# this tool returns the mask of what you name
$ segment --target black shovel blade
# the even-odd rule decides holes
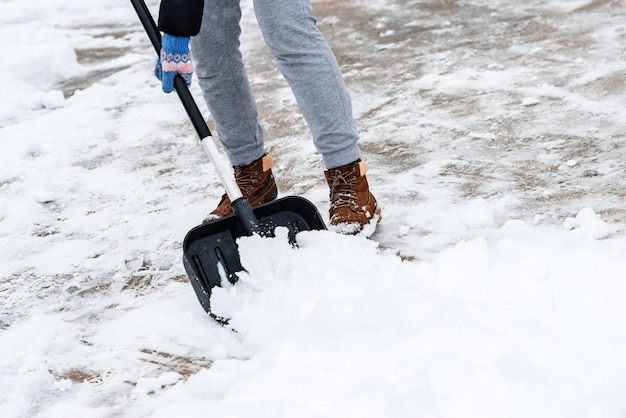
[[[216,286],[221,286],[223,278],[234,284],[238,278],[237,273],[245,270],[241,263],[236,240],[241,237],[248,235],[242,229],[237,215],[230,215],[198,226],[189,231],[183,242],[183,262],[187,274],[200,303],[206,312],[210,312],[210,303],[211,289]],[[288,196],[253,208],[254,214],[264,235],[272,236],[276,227],[287,227],[290,244],[296,244],[296,234],[301,231],[320,230],[325,230],[326,227],[316,207],[306,199],[295,196]]]

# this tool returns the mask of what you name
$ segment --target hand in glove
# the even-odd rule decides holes
[[[175,74],[180,74],[184,79],[187,85],[190,86],[193,72],[193,64],[189,48],[190,37],[171,36],[165,33],[162,36],[162,46],[160,56],[157,60],[154,71],[155,76],[162,82],[162,88],[165,93],[169,93],[173,91]]]

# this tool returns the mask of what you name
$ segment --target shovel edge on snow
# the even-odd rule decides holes
[[[190,230],[183,241],[183,263],[188,277],[201,305],[206,312],[210,312],[211,289],[216,286],[222,286],[224,278],[234,284],[238,278],[237,273],[245,270],[241,262],[238,251],[237,239],[249,235],[242,229],[240,219],[234,214],[222,218],[204,223]],[[326,230],[326,226],[317,208],[310,202],[302,197],[294,196],[288,196],[253,208],[254,214],[265,235],[272,236],[275,228],[285,226],[288,230],[289,243],[296,244],[296,234],[301,231]]]

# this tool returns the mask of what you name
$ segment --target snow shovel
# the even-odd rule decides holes
[[[245,270],[241,263],[236,242],[238,238],[255,234],[272,238],[276,227],[286,227],[290,243],[296,245],[296,234],[301,231],[318,230],[326,230],[325,225],[316,207],[306,199],[295,196],[289,196],[252,208],[236,183],[232,169],[219,152],[211,133],[182,77],[178,74],[174,80],[174,87],[229,197],[234,214],[199,225],[188,232],[183,243],[183,262],[187,274],[200,303],[206,312],[210,313],[210,304],[211,288],[222,285],[225,279],[234,284],[238,279],[237,273]],[[140,0],[130,0],[158,56],[161,48],[161,35],[144,1]]]

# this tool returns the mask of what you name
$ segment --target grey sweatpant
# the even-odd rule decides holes
[[[327,170],[353,162],[361,157],[357,145],[358,133],[354,123],[350,98],[335,58],[324,38],[317,28],[310,0],[254,0],[256,17],[265,41],[274,57],[281,72],[289,84],[311,132],[315,146],[322,156]],[[217,133],[232,165],[247,164],[264,155],[263,131],[259,123],[257,109],[244,66],[239,46],[241,9],[239,0],[205,0],[203,20],[200,33],[192,39],[191,44],[196,74],[210,111],[216,124]]]

